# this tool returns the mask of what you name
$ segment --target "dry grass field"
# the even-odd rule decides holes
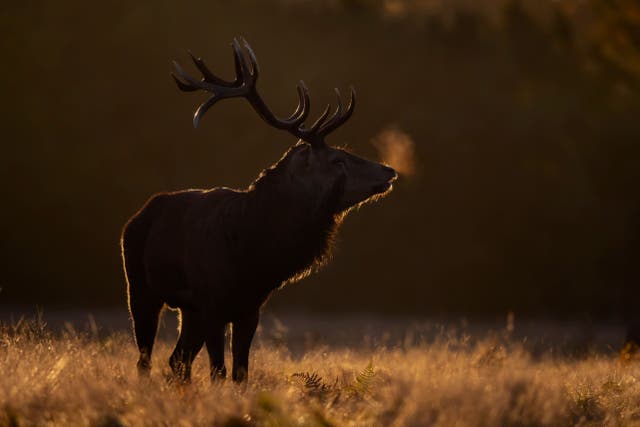
[[[393,344],[382,339],[366,340],[355,346],[318,344],[319,339],[309,339],[296,350],[290,351],[283,333],[262,330],[252,351],[250,381],[239,386],[229,381],[210,383],[205,351],[196,360],[192,385],[184,386],[170,383],[165,376],[166,361],[171,350],[171,341],[161,338],[154,355],[154,370],[149,381],[138,381],[135,370],[136,350],[127,332],[99,333],[95,327],[80,333],[69,325],[53,334],[42,322],[19,320],[4,325],[0,337],[0,426],[56,425],[83,426],[159,425],[174,426],[379,426],[640,425],[640,363],[622,361],[615,351],[588,351],[579,357],[562,355],[551,350],[532,352],[523,340],[510,335],[509,328],[477,338],[442,331],[427,339],[414,334],[406,334],[405,339]]]

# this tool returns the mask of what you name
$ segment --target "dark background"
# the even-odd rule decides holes
[[[0,305],[105,306],[125,304],[118,240],[122,225],[153,192],[222,185],[243,188],[296,141],[264,124],[243,100],[216,105],[194,131],[190,116],[203,96],[178,92],[169,76],[171,58],[189,66],[186,48],[203,57],[214,70],[231,79],[233,64],[229,42],[240,34],[252,44],[261,63],[260,91],[279,114],[289,113],[296,102],[295,83],[303,78],[311,90],[314,109],[332,100],[332,87],[356,86],[360,102],[351,121],[329,139],[332,144],[347,144],[361,156],[378,157],[370,141],[390,126],[407,133],[415,141],[417,173],[401,177],[389,198],[350,215],[343,226],[333,262],[324,271],[275,295],[269,305],[299,310],[356,311],[427,314],[498,314],[510,310],[525,314],[616,316],[620,305],[639,284],[640,212],[640,2],[630,0],[435,2],[424,0],[247,1],[153,1],[96,3],[74,0],[11,2],[0,7],[0,117],[2,149],[0,156]]]

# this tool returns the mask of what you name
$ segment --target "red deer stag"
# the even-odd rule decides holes
[[[179,78],[172,74],[179,88],[184,91],[202,90],[212,93],[211,97],[199,106],[194,116],[195,127],[207,110],[220,100],[235,97],[245,98],[259,115],[270,125],[288,132],[299,139],[276,164],[263,171],[248,189],[240,191],[224,188],[180,191],[156,194],[127,222],[122,233],[121,246],[128,291],[128,301],[136,341],[140,354],[137,364],[139,375],[148,375],[159,316],[165,304],[180,311],[181,323],[179,338],[169,361],[173,373],[180,381],[189,381],[192,362],[206,342],[212,378],[225,377],[224,346],[225,326],[232,323],[233,381],[241,381],[247,378],[250,346],[258,323],[260,308],[274,290],[286,283],[296,281],[324,263],[328,258],[332,239],[344,215],[353,207],[388,193],[397,175],[392,168],[360,158],[341,149],[328,146],[324,138],[348,120],[354,110],[355,94],[352,88],[349,105],[344,109],[337,89],[337,110],[329,117],[330,105],[309,128],[303,124],[309,113],[309,92],[302,81],[298,86],[299,104],[288,119],[280,119],[269,109],[255,87],[259,72],[256,56],[246,41],[234,39],[232,44],[237,75],[234,81],[226,81],[214,75],[199,58],[191,57],[204,78],[197,80],[187,75],[178,64],[174,63]]]

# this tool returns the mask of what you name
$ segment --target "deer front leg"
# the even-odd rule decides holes
[[[259,312],[258,311],[246,317],[233,322],[232,331],[232,352],[233,358],[232,379],[236,382],[241,382],[247,380],[249,363],[249,354],[251,343],[257,327],[259,319]]]
[[[203,319],[200,313],[187,310],[181,310],[181,320],[180,335],[178,341],[169,361],[170,366],[174,377],[181,382],[186,383],[190,382],[191,376],[191,366],[196,356],[204,344],[205,339],[202,325]]]
[[[209,322],[206,338],[206,345],[209,356],[210,366],[210,373],[211,381],[214,381],[218,379],[224,379],[226,376],[226,370],[224,360],[225,330],[225,322],[215,320]]]

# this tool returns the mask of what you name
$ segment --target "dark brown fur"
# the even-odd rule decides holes
[[[154,195],[125,225],[122,236],[122,251],[128,285],[129,305],[140,355],[138,366],[140,373],[148,374],[159,314],[165,304],[180,309],[182,318],[181,335],[169,362],[174,372],[181,380],[189,380],[191,363],[205,342],[210,358],[212,377],[225,375],[224,356],[224,330],[227,323],[232,323],[233,380],[245,380],[248,370],[249,347],[258,321],[260,308],[273,290],[308,273],[323,263],[329,256],[332,241],[342,218],[350,206],[344,206],[345,185],[348,175],[345,168],[335,169],[309,191],[309,178],[303,185],[298,184],[289,164],[295,156],[314,156],[314,166],[330,154],[350,157],[351,161],[365,162],[383,176],[373,190],[361,197],[362,201],[389,189],[380,188],[379,182],[393,180],[396,174],[392,169],[328,147],[332,152],[313,149],[307,144],[298,144],[288,151],[278,163],[263,172],[247,191],[237,191],[225,188],[206,190],[188,190]]]

